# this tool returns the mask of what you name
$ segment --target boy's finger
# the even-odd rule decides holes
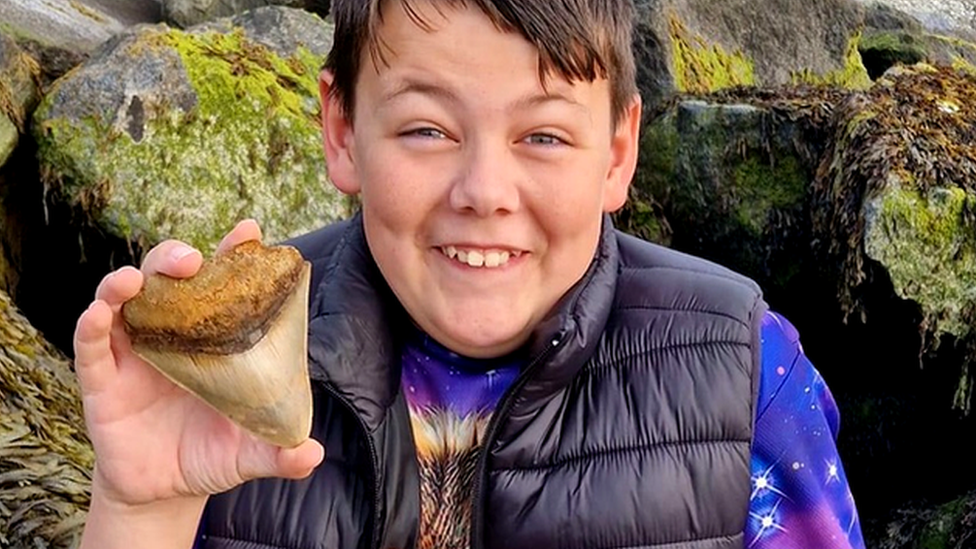
[[[114,315],[109,305],[101,300],[95,300],[79,318],[76,327],[73,343],[75,358],[75,368],[83,393],[90,394],[99,392],[105,388],[116,372],[116,364],[111,348],[110,335]]]
[[[321,443],[313,439],[308,439],[296,448],[287,449],[283,448],[279,449],[276,460],[278,471],[277,475],[285,478],[298,479],[307,477],[324,459],[325,451]]]
[[[95,299],[103,301],[113,309],[119,306],[124,302],[136,295],[142,287],[143,279],[142,273],[137,269],[127,266],[105,276],[99,284],[95,293]]]
[[[233,248],[240,243],[250,240],[255,240],[260,241],[262,237],[261,229],[255,220],[251,219],[245,219],[237,224],[221,241],[217,249],[216,253],[222,253]]]
[[[190,245],[177,240],[167,240],[150,249],[142,263],[141,270],[147,275],[159,273],[176,278],[184,278],[194,275],[199,269],[203,261],[202,254]]]
[[[324,458],[324,449],[320,443],[312,439],[307,440],[295,448],[282,448],[261,441],[249,434],[244,435],[252,440],[239,457],[238,472],[244,481],[256,478],[286,478],[297,479],[307,477]]]

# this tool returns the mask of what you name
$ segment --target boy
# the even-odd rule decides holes
[[[623,205],[636,164],[641,109],[630,48],[633,7],[627,0],[350,0],[333,2],[337,41],[321,78],[324,146],[333,184],[362,198],[361,215],[293,242],[313,264],[308,353],[316,408],[312,439],[289,451],[260,443],[168,382],[132,354],[119,322],[119,307],[140,289],[143,274],[129,267],[107,276],[76,328],[76,361],[97,461],[84,547],[376,547],[801,547],[823,549],[862,546],[855,511],[833,443],[837,417],[830,394],[798,348],[795,331],[765,308],[755,284],[722,268],[614,232],[606,215]],[[201,254],[171,240],[150,251],[142,269],[184,278],[199,269]],[[255,223],[243,222],[226,237],[220,249],[261,236]]]

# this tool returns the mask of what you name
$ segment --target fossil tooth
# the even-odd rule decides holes
[[[240,426],[267,441],[283,447],[295,447],[310,436],[312,410],[311,391],[307,368],[307,310],[310,266],[294,248],[282,246],[266,247],[255,241],[248,241],[206,262],[195,276],[178,280],[160,274],[148,277],[141,292],[122,307],[125,326],[132,342],[133,351],[178,385],[199,397]]]

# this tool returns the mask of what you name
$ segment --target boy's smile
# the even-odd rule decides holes
[[[519,347],[565,292],[583,276],[596,250],[603,214],[623,204],[635,162],[640,107],[637,99],[614,126],[608,81],[570,83],[554,74],[540,82],[537,50],[517,33],[501,32],[475,7],[453,7],[421,0],[411,3],[429,29],[410,18],[398,1],[385,3],[379,36],[384,62],[375,62],[366,51],[356,85],[353,121],[343,115],[337,101],[323,96],[326,151],[332,180],[343,192],[361,192],[365,231],[370,249],[386,280],[415,322],[437,341],[456,352],[473,357],[499,356]],[[322,74],[323,93],[329,90],[330,75]]]

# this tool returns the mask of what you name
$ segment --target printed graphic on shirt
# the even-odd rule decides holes
[[[446,350],[425,336],[419,336],[417,340],[404,348],[402,382],[408,405],[417,452],[420,477],[421,524],[418,545],[419,549],[465,549],[469,546],[472,493],[481,444],[493,410],[504,391],[518,374],[518,361],[509,359],[497,361],[472,361]]]
[[[764,319],[762,334],[762,373],[756,428],[752,454],[752,486],[746,544],[751,549],[843,549],[864,547],[854,499],[834,443],[839,426],[839,413],[835,402],[821,376],[803,353],[796,329],[781,316],[770,312]]]

